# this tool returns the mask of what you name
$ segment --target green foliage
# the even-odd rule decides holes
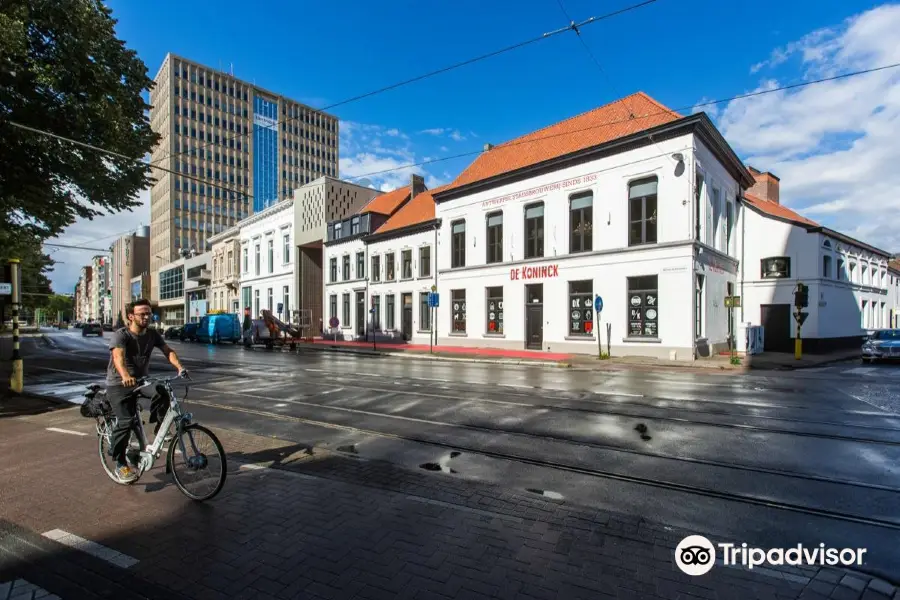
[[[145,63],[116,36],[110,10],[99,0],[1,0],[0,5],[0,235],[43,240],[59,234],[73,221],[138,207],[137,194],[151,183],[149,166],[134,162],[146,157],[160,137],[151,130],[142,92],[152,86]],[[121,157],[110,156],[10,126],[9,120],[120,153]]]

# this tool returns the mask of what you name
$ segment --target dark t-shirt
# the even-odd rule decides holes
[[[136,379],[149,375],[150,358],[155,348],[161,348],[165,346],[165,342],[162,336],[157,330],[148,328],[141,335],[135,335],[127,328],[121,328],[113,333],[109,346],[111,354],[107,372],[107,385],[122,385],[122,379],[115,367],[112,355],[113,348],[122,348],[124,352],[124,360],[125,366],[130,375]]]

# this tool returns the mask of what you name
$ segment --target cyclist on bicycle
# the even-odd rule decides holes
[[[135,480],[137,475],[126,462],[126,454],[130,433],[136,425],[137,413],[135,390],[136,380],[148,376],[151,356],[155,348],[159,348],[181,375],[186,373],[174,351],[168,346],[159,332],[148,327],[152,314],[150,301],[144,299],[138,299],[126,306],[126,316],[128,326],[117,330],[112,337],[110,343],[111,356],[107,372],[107,397],[118,422],[112,433],[111,452],[117,464],[116,473],[121,481],[127,482]]]

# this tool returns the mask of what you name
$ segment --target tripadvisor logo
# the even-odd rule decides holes
[[[821,566],[862,566],[866,548],[833,548],[821,543],[816,546],[805,546],[801,544],[787,548],[773,548],[766,550],[761,548],[751,547],[747,544],[721,543],[714,545],[706,536],[692,535],[683,539],[675,549],[675,562],[679,569],[686,574],[693,576],[703,575],[710,571],[716,562],[717,548],[723,566],[743,566],[749,569],[762,565]]]

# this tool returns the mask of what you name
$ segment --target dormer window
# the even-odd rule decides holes
[[[769,257],[761,260],[761,278],[766,279],[772,278],[775,279],[790,278],[790,257]]]

